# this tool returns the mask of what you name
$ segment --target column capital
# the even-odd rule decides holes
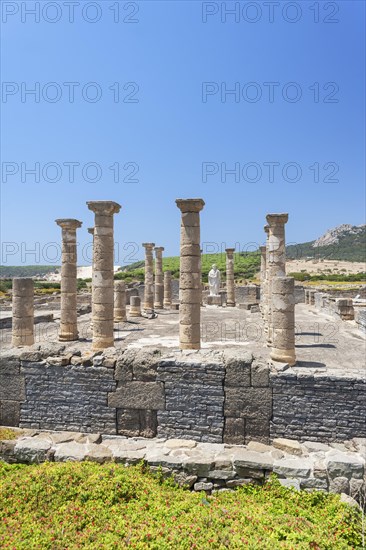
[[[235,248],[226,248],[225,251],[227,254],[233,254],[235,252]]]
[[[182,213],[195,212],[200,212],[203,208],[205,204],[205,203],[202,198],[198,198],[194,199],[176,199],[176,203],[177,207],[181,210]]]
[[[92,234],[93,236],[94,234],[94,227],[89,227],[91,228],[87,228],[88,233]]]
[[[155,247],[155,243],[142,243],[142,246],[146,249],[153,249]]]
[[[266,219],[270,228],[274,226],[280,226],[285,224],[288,220],[288,213],[283,213],[279,214],[267,214]]]
[[[106,216],[115,214],[119,212],[121,208],[121,205],[113,201],[87,201],[87,205],[90,210],[97,214]]]
[[[162,252],[164,251],[164,247],[155,247],[154,249],[156,253]]]
[[[74,219],[56,219],[55,221],[57,225],[59,225],[62,229],[66,229],[73,230],[81,227],[83,223],[78,220]]]

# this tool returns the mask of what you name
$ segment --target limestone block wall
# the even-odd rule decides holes
[[[253,440],[267,443],[277,437],[325,442],[349,440],[355,437],[366,437],[366,376],[348,374],[329,375],[325,372],[316,373],[304,368],[290,368],[282,372],[271,371],[268,364],[246,352],[233,350],[217,351],[202,350],[191,355],[175,354],[163,357],[160,350],[154,349],[120,351],[116,353],[61,354],[46,349],[42,351],[21,351],[16,355],[3,355],[0,360],[0,425],[49,430],[81,431],[91,433],[117,434],[127,436],[181,438],[213,443],[246,444]]]
[[[271,438],[282,437],[300,440],[335,441],[347,440],[356,437],[366,437],[366,378],[341,377],[337,378],[320,373],[311,374],[300,372],[295,372],[291,368],[283,373],[271,374],[270,378],[273,392],[273,414],[270,426]]]

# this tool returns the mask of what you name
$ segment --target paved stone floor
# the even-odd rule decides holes
[[[321,370],[341,376],[351,374],[355,376],[365,377],[366,373],[365,359],[366,345],[366,336],[357,327],[355,321],[344,321],[304,304],[297,304],[296,309],[296,351],[298,362],[295,369],[312,369]],[[207,306],[201,309],[202,335],[202,350],[230,348],[245,349],[264,359],[269,359],[269,349],[266,344],[263,323],[260,313],[252,313],[245,309]],[[117,348],[160,347],[167,352],[177,351],[179,347],[178,332],[179,312],[174,310],[159,310],[156,319],[138,318],[131,318],[125,323],[115,324],[115,344]],[[59,325],[59,311],[54,311],[54,322],[35,324],[35,345],[56,344]],[[68,352],[79,350],[86,353],[91,347],[90,313],[78,318],[80,341],[65,344]],[[0,344],[3,352],[11,351],[11,329],[1,329],[0,334]]]

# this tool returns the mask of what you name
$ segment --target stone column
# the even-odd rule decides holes
[[[200,349],[201,340],[200,325],[200,318],[201,296],[202,291],[201,284],[201,263],[200,240],[200,221],[199,212],[203,209],[205,202],[201,199],[177,199],[176,203],[182,214],[181,219],[180,260],[180,296],[179,319],[179,329],[180,349]]]
[[[316,290],[309,290],[309,292],[308,297],[309,295],[308,301],[309,305],[315,305],[315,296]]]
[[[14,278],[12,282],[12,344],[14,347],[23,346],[30,346],[34,344],[34,284],[32,278]]]
[[[154,307],[157,309],[163,309],[164,293],[163,271],[162,254],[164,250],[164,247],[154,247],[155,253],[155,290]]]
[[[143,243],[142,245],[145,249],[145,277],[144,300],[143,309],[147,312],[154,312],[154,287],[153,264],[153,249],[156,243]]]
[[[91,201],[87,203],[88,208],[95,213],[93,259],[93,274],[92,295],[93,303],[92,307],[93,311],[93,339],[92,350],[98,350],[114,346],[114,315],[114,249],[113,226],[113,214],[120,212],[121,206],[115,202],[111,201]]]
[[[266,296],[265,295],[266,274],[267,254],[267,249],[266,245],[259,247],[261,255],[260,276],[260,308],[262,315],[263,319],[265,314],[264,312]]]
[[[83,223],[75,219],[57,219],[56,222],[62,229],[62,255],[61,278],[61,316],[59,336],[59,341],[74,341],[78,339],[77,316],[77,256],[76,231]]]
[[[229,307],[235,307],[235,290],[234,267],[234,256],[235,248],[226,248],[226,288],[227,296],[226,305]]]
[[[129,316],[132,317],[140,317],[141,315],[141,300],[139,296],[131,296],[130,299],[130,307]]]
[[[271,360],[287,363],[291,366],[296,363],[295,348],[295,309],[294,280],[292,277],[274,277],[271,284],[272,292],[271,300],[272,310],[272,333]]]
[[[92,309],[91,314],[91,318],[89,326],[91,330],[93,327],[93,302],[92,289],[91,291],[91,307]],[[89,234],[91,234],[93,237],[93,252],[94,254],[94,227],[87,229]],[[93,254],[92,256],[92,282],[93,280],[93,265],[94,261],[93,258]]]
[[[172,301],[172,282],[171,271],[165,271],[164,274],[164,299],[163,304],[164,308],[169,309],[170,309]]]
[[[272,320],[271,315],[272,305],[272,280],[276,277],[282,277],[286,276],[285,237],[285,227],[284,227],[288,220],[288,216],[287,212],[282,214],[269,214],[265,217],[268,223],[268,243],[267,266],[267,270],[268,284],[267,288],[268,302],[268,333],[267,337],[268,341],[268,345],[271,345],[272,339]]]
[[[126,289],[125,282],[120,280],[114,282],[114,322],[123,322],[127,321],[126,312]]]

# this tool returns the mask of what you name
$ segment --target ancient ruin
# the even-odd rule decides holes
[[[192,448],[212,444],[219,445],[230,470],[225,479],[228,487],[239,479],[247,468],[249,479],[275,472],[284,478],[297,476],[301,487],[313,487],[334,490],[341,484],[352,495],[364,465],[358,454],[360,438],[366,438],[366,383],[360,342],[366,335],[365,293],[356,299],[306,288],[286,275],[285,240],[284,228],[288,214],[267,214],[267,241],[260,249],[261,261],[259,278],[249,284],[236,284],[234,275],[235,248],[225,248],[223,286],[217,265],[212,268],[202,290],[200,235],[200,212],[204,206],[203,199],[176,199],[180,213],[180,265],[179,280],[163,267],[162,248],[145,242],[145,283],[128,283],[113,276],[113,217],[121,207],[111,200],[86,203],[95,216],[95,226],[87,230],[93,235],[92,289],[76,292],[76,230],[82,222],[68,219],[56,220],[62,229],[61,296],[35,299],[33,279],[13,278],[12,319],[2,319],[3,351],[0,360],[0,424],[34,430],[62,431],[105,434],[107,439],[93,448],[97,456],[127,461],[133,456],[155,463],[149,445],[178,440],[177,448]],[[331,465],[335,445],[346,443],[356,456],[339,457],[352,471],[345,481]],[[200,481],[222,479],[221,470],[205,469],[193,453],[186,462]],[[42,461],[44,456],[33,449],[29,436],[16,442],[11,460],[24,456]],[[168,450],[155,461],[181,471],[186,467]],[[326,477],[319,477],[316,455],[322,451]],[[105,444],[113,436],[129,437],[120,449],[119,442]],[[138,453],[134,447],[135,437],[146,438]],[[56,444],[52,451],[58,456],[67,451]],[[199,459],[215,461],[208,449]],[[38,310],[51,307],[49,314],[37,315]],[[292,464],[293,456],[301,457],[302,463]],[[41,434],[37,445],[45,449]],[[84,447],[81,456],[88,456],[89,448]],[[153,251],[156,255],[154,280]],[[244,447],[229,449],[223,445]]]

